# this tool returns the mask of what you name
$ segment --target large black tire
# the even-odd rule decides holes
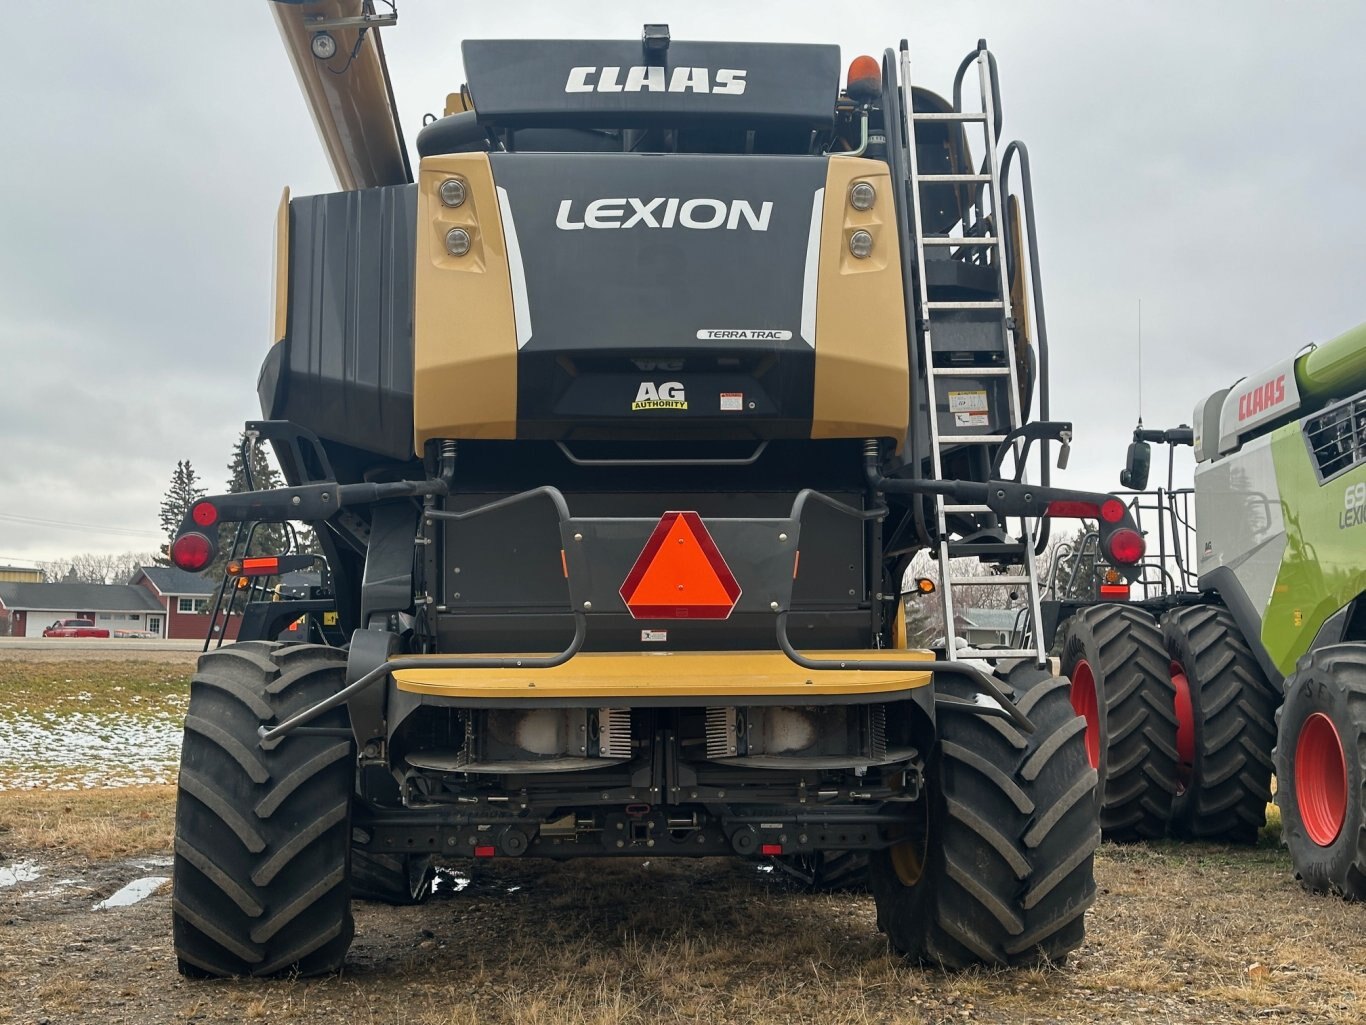
[[[1064,623],[1061,650],[1061,673],[1071,682],[1070,699],[1076,713],[1085,719],[1087,756],[1098,774],[1097,801],[1102,834],[1108,841],[1131,842],[1165,837],[1177,786],[1177,722],[1172,699],[1173,690],[1162,635],[1155,620],[1144,609],[1111,604],[1084,608]]]
[[[956,970],[976,966],[1033,966],[1059,963],[1084,940],[1084,913],[1094,899],[1093,853],[1100,840],[1094,795],[1096,776],[1085,755],[1083,722],[1070,707],[1067,682],[1029,666],[1018,667],[1009,678],[1019,706],[1037,726],[1033,734],[1025,734],[1005,719],[942,709],[926,775],[926,800],[913,806],[902,843],[870,857],[870,881],[880,925],[894,950],[918,962]],[[966,679],[941,676],[935,685],[954,697],[972,699],[975,691]]]
[[[1171,672],[1178,711],[1179,789],[1172,808],[1171,831],[1177,838],[1243,844],[1255,844],[1271,797],[1272,751],[1275,741],[1275,712],[1279,702],[1230,612],[1220,606],[1200,605],[1171,610],[1163,617],[1162,630],[1171,663]],[[1189,714],[1184,711],[1187,694]]]
[[[397,906],[411,906],[425,903],[431,896],[436,874],[433,855],[374,853],[359,847],[352,849],[351,872],[352,897]]]
[[[1301,658],[1287,683],[1284,704],[1277,714],[1279,730],[1274,762],[1278,785],[1276,799],[1281,813],[1282,833],[1298,878],[1311,891],[1336,893],[1351,900],[1366,900],[1366,642],[1330,645]]]
[[[865,892],[868,888],[868,855],[862,851],[845,850],[841,851],[820,851],[776,858],[777,867],[795,887],[812,893]]]
[[[202,656],[192,681],[178,786],[172,899],[174,944],[182,974],[194,976],[271,975],[290,971],[309,976],[339,969],[353,936],[349,880],[350,822],[354,784],[354,745],[348,737],[292,734],[270,751],[259,747],[258,726],[277,723],[342,688],[346,661],[342,652],[322,646],[248,642],[220,648]],[[314,726],[347,727],[344,707],[315,720]]]

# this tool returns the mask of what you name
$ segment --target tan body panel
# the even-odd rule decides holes
[[[799,667],[780,652],[667,652],[583,653],[554,669],[404,669],[393,674],[399,690],[425,695],[485,701],[490,699],[527,700],[710,698],[727,701],[742,698],[788,698],[803,702],[820,697],[854,698],[901,692],[931,684],[931,672],[834,670],[810,671]],[[929,651],[850,651],[807,652],[810,657],[823,659],[898,660],[935,657]]]
[[[436,438],[515,439],[517,420],[517,345],[509,264],[498,198],[486,153],[437,155],[422,159],[418,179],[414,329],[414,411],[415,451],[421,455],[425,441]],[[443,180],[459,176],[467,183],[467,200],[459,207],[445,207],[438,192]],[[445,234],[459,226],[471,235],[471,248],[464,256],[450,256],[446,249]]]
[[[902,277],[890,171],[885,162],[859,158],[832,157],[828,163],[822,222],[817,296],[814,393],[811,435],[812,439],[886,437],[901,443],[909,422],[909,370]],[[857,182],[866,181],[877,191],[872,209],[858,212],[849,202],[849,189]],[[874,241],[871,255],[863,260],[849,253],[849,236],[861,229],[871,232]]]

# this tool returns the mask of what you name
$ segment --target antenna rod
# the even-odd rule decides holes
[[[1143,373],[1142,344],[1142,301],[1140,296],[1138,300],[1138,375],[1138,418],[1140,425],[1142,421],[1142,395]]]

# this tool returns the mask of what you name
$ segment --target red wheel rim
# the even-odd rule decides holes
[[[1347,803],[1347,780],[1346,759],[1339,734],[1330,718],[1317,712],[1310,715],[1302,726],[1296,746],[1294,768],[1296,800],[1306,832],[1314,843],[1321,847],[1328,847],[1338,838],[1345,822]]]
[[[1079,660],[1072,671],[1071,678],[1070,701],[1076,713],[1085,719],[1086,724],[1085,737],[1085,744],[1089,762],[1093,768],[1098,768],[1100,747],[1098,697],[1093,673],[1088,663],[1084,660]]]
[[[1178,781],[1183,791],[1189,784],[1192,778],[1195,753],[1195,725],[1189,680],[1181,663],[1173,660],[1170,664],[1170,676],[1174,689],[1174,707],[1177,723],[1176,743],[1178,756]]]

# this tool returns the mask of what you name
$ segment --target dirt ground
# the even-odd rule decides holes
[[[0,795],[0,865],[28,865],[31,878],[0,888],[0,1021],[60,1025],[250,1021],[613,1025],[646,1021],[875,1023],[1018,1022],[1360,1022],[1366,1019],[1366,907],[1306,894],[1293,882],[1285,855],[1270,843],[1250,851],[1201,846],[1103,847],[1096,866],[1102,893],[1089,916],[1087,943],[1066,965],[1045,971],[948,975],[907,966],[889,954],[875,928],[872,902],[867,896],[798,894],[746,862],[591,861],[569,864],[505,861],[451,866],[437,896],[427,906],[405,910],[358,903],[356,940],[343,974],[327,979],[196,983],[178,977],[171,947],[168,887],[131,906],[94,910],[94,905],[134,879],[169,875],[170,787],[140,788],[122,803],[113,795]],[[98,858],[100,837],[119,857]]]
[[[804,895],[745,861],[592,861],[557,865],[526,860],[451,864],[438,895],[427,906],[405,910],[358,903],[356,939],[342,974],[318,980],[192,982],[178,977],[171,945],[168,887],[130,906],[94,908],[132,880],[168,876],[174,787],[156,785],[66,792],[19,788],[0,792],[0,1023],[234,1023],[248,1021],[524,1025],[612,1025],[641,1022],[771,1023],[1126,1022],[1366,1022],[1366,907],[1304,893],[1293,880],[1286,855],[1272,837],[1253,850],[1200,845],[1103,846],[1095,863],[1101,894],[1088,916],[1088,941],[1065,965],[1039,972],[948,974],[908,966],[887,953],[867,895]]]

